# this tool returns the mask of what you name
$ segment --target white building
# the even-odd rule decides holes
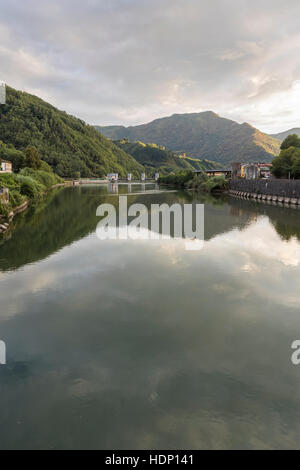
[[[118,181],[118,174],[116,173],[109,173],[107,176],[108,181],[110,182],[114,182]]]
[[[12,163],[8,161],[0,159],[1,163],[0,169],[0,173],[12,173]]]

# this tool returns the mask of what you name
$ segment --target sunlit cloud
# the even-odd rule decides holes
[[[238,9],[235,1],[213,0],[209,2],[170,0],[132,0],[90,1],[83,3],[78,0],[55,0],[43,2],[43,6],[36,0],[29,0],[23,4],[16,0],[3,0],[1,4],[0,41],[1,79],[14,87],[38,94],[55,105],[91,123],[105,124],[138,124],[159,117],[175,113],[211,110],[240,122],[248,122],[265,131],[276,131],[300,125],[298,84],[300,79],[299,45],[300,39],[298,24],[300,5],[298,1],[291,0],[288,5],[280,0],[257,1],[240,0]]]

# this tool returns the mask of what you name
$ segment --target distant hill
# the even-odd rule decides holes
[[[29,145],[33,145],[39,150],[42,159],[52,166],[53,170],[61,176],[72,177],[80,175],[84,177],[97,176],[103,176],[110,172],[117,172],[124,176],[129,172],[138,175],[143,169],[132,156],[127,154],[109,140],[104,137],[91,126],[80,120],[58,109],[39,98],[35,96],[6,87],[6,104],[0,106],[0,141],[9,144],[19,150],[23,150]]]
[[[128,141],[128,139],[113,141],[117,146],[136,159],[138,163],[144,166],[148,176],[153,176],[156,171],[158,171],[163,174],[168,174],[172,172],[177,172],[182,170],[207,169],[216,169],[220,167],[220,165],[214,162],[204,161],[197,159],[190,158],[185,155],[179,155],[169,150],[162,146],[158,146],[157,144],[146,144],[140,141],[132,142]]]
[[[277,139],[282,142],[288,135],[294,134],[298,135],[299,138],[300,136],[300,128],[295,128],[275,134],[270,134],[270,136]]]
[[[188,114],[175,114],[171,116],[155,120],[147,124],[127,127],[121,126],[95,126],[99,131],[109,138],[115,140],[126,138],[132,141],[140,140],[146,143],[152,142],[177,152],[184,152],[193,157],[219,162],[225,167],[229,166],[232,161],[263,161],[270,162],[279,152],[280,142],[266,134],[261,132],[247,123],[239,124],[234,121],[220,117],[211,111]]]

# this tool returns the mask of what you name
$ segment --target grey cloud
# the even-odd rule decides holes
[[[0,41],[1,78],[11,85],[38,94],[55,105],[92,123],[103,124],[136,124],[176,112],[192,112],[212,109],[222,115],[263,127],[272,120],[269,130],[281,129],[300,116],[294,113],[286,121],[281,118],[287,110],[281,98],[275,104],[269,100],[284,92],[288,92],[300,77],[300,65],[297,52],[300,41],[298,30],[299,2],[244,0],[237,1],[157,0],[120,0],[100,1],[90,0],[83,3],[76,0],[46,1],[42,4],[36,0],[29,0],[23,4],[16,0],[2,0],[1,4]],[[276,122],[276,115],[281,115],[280,123]]]

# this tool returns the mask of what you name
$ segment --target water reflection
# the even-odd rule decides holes
[[[10,270],[42,259],[95,231],[99,218],[95,216],[98,205],[107,202],[114,205],[118,213],[118,196],[114,197],[115,191],[122,195],[128,194],[128,204],[139,203],[144,204],[149,211],[149,220],[151,212],[151,204],[161,204],[166,203],[170,206],[175,203],[184,204],[197,202],[205,204],[205,240],[209,240],[219,234],[236,229],[241,230],[257,220],[261,215],[267,217],[283,240],[290,240],[293,236],[300,240],[300,212],[296,209],[292,209],[257,203],[236,198],[205,196],[192,192],[181,191],[175,192],[163,190],[160,192],[157,184],[132,184],[97,185],[61,189],[50,194],[46,200],[15,218],[8,240],[0,241],[0,270]],[[117,189],[109,187],[114,185]]]
[[[104,449],[119,448],[299,448],[300,419],[300,370],[290,363],[290,343],[300,335],[299,303],[300,299],[300,245],[295,236],[286,233],[297,233],[297,211],[253,204],[249,201],[225,198],[206,198],[206,242],[203,250],[195,253],[186,252],[180,239],[154,244],[126,240],[99,242],[94,233],[96,223],[95,208],[103,199],[110,202],[115,199],[100,188],[81,187],[58,192],[44,211],[30,214],[27,225],[20,223],[10,240],[1,246],[1,259],[7,254],[4,269],[10,269],[20,263],[14,249],[22,258],[22,269],[0,275],[1,310],[0,321],[0,336],[8,345],[8,365],[0,368],[0,448],[6,448]],[[202,197],[194,193],[180,192],[130,196],[135,202],[188,202]],[[287,229],[275,230],[279,219]],[[119,192],[125,194],[128,188],[120,185]],[[44,259],[38,263],[26,264],[38,259]]]
[[[0,270],[6,270],[15,269],[25,264],[34,262],[44,258],[94,231],[100,219],[96,217],[96,209],[99,204],[107,202],[113,204],[118,210],[118,197],[114,198],[111,192],[112,188],[104,186],[88,186],[62,189],[54,192],[41,204],[15,218],[10,238],[0,244]],[[210,198],[207,202],[206,210],[207,214],[206,221],[206,239],[210,238],[220,231],[231,229],[236,224],[242,225],[247,222],[247,217],[229,217],[230,206]],[[175,202],[183,204],[197,199],[195,194],[164,192],[157,194],[149,195],[137,194],[143,190],[140,184],[130,184],[134,194],[129,199],[130,204],[136,202],[145,204],[150,210],[151,203],[161,204],[166,203],[171,205]],[[128,184],[116,186],[120,194],[127,194]],[[148,191],[158,190],[154,184],[146,185]],[[217,222],[213,220],[213,215],[219,218]],[[212,213],[212,217],[208,214]]]
[[[107,187],[108,193],[112,193],[117,194],[118,192],[118,183],[108,183]]]

